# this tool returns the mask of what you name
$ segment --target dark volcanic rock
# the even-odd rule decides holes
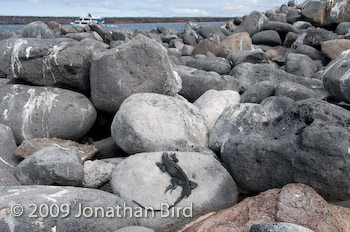
[[[55,32],[47,25],[44,23],[40,21],[35,21],[37,22],[28,23],[30,24],[26,25],[22,32],[22,37],[25,38],[32,38],[45,39],[49,39],[56,38]]]
[[[307,33],[305,37],[304,42],[308,45],[319,47],[320,46],[322,42],[329,40],[336,39],[338,38],[337,34],[334,33],[330,31],[320,28],[309,27],[306,32],[308,32]]]
[[[62,27],[60,29],[62,35],[65,35],[69,33],[77,33],[77,29],[76,31],[72,26],[68,25],[62,25]]]
[[[62,185],[66,185],[81,186],[83,181],[84,175],[84,171],[82,163],[79,156],[75,151],[63,148],[53,147],[48,147],[36,152],[28,157],[18,164],[15,170],[15,175],[19,182],[24,185],[51,185],[55,184]]]
[[[294,101],[290,98],[286,97],[272,96],[265,99],[265,100],[260,103],[269,114],[272,122],[275,120],[280,120],[281,117],[294,105]]]
[[[231,65],[229,61],[224,58],[218,57],[203,57],[199,56],[201,57],[196,57],[188,60],[184,65],[189,66],[200,70],[209,71],[213,71],[222,75],[224,75],[228,74],[231,70]]]
[[[258,104],[248,103],[239,104],[227,107],[216,122],[213,128],[209,137],[209,148],[216,152],[220,152],[221,146],[233,135],[239,134],[239,136],[246,135],[255,134],[261,134],[265,129],[268,125],[269,119],[269,114],[263,107]]]
[[[228,55],[227,58],[229,60],[233,63],[233,66],[237,66],[238,64],[246,62],[253,63],[268,63],[268,60],[265,53],[260,49],[254,49],[256,50],[248,51],[240,51],[234,52]]]
[[[20,184],[16,179],[14,175],[15,166],[19,163],[19,159],[12,155],[12,152],[17,148],[16,144],[15,139],[12,132],[10,128],[2,124],[0,124],[0,149],[1,147],[0,154],[0,186],[20,185]]]
[[[204,25],[199,27],[198,31],[201,36],[206,39],[210,38],[213,34],[219,35],[220,41],[224,39],[226,37],[221,30],[213,25],[209,24],[210,25]]]
[[[265,30],[267,31],[262,31],[257,33],[252,36],[252,42],[255,44],[262,44],[272,46],[277,46],[282,44],[282,42],[279,33],[274,30]]]
[[[240,91],[240,85],[239,81],[235,78],[231,76],[227,75],[219,75],[218,73],[199,70],[185,66],[179,66],[174,68],[179,74],[182,80],[182,90],[178,93],[191,102],[195,101],[197,99],[208,90],[212,89],[219,90],[231,90]]]
[[[87,38],[82,40],[81,39],[81,43],[90,50],[92,54],[103,52],[107,50],[106,45],[106,44],[100,41],[94,40],[96,39]]]
[[[301,101],[295,102],[294,106],[287,111],[276,126],[265,130],[264,136],[251,134],[243,136],[245,132],[237,133],[231,132],[231,137],[224,143],[221,154],[230,171],[240,188],[249,192],[260,192],[275,187],[279,187],[292,182],[303,183],[312,187],[320,194],[328,199],[350,199],[350,184],[346,181],[349,177],[349,164],[348,148],[350,144],[350,134],[349,125],[350,112],[342,108],[318,99],[308,99]],[[335,142],[334,138],[345,138],[340,141]]]
[[[86,47],[81,44],[68,39],[9,39],[0,41],[0,52],[5,55],[0,57],[0,70],[7,74],[7,77],[22,79],[31,83],[39,85],[60,86],[68,86],[72,88],[76,88],[82,91],[89,92],[89,76],[92,54]]]
[[[216,45],[216,43],[209,39],[205,39],[201,41],[200,41],[198,45],[194,48],[193,55],[194,56],[200,54],[202,54],[207,55],[208,53],[209,52],[213,54],[217,53],[216,52],[217,43]]]
[[[260,104],[264,99],[274,95],[274,94],[276,87],[277,86],[270,81],[261,81],[263,82],[259,82],[250,87],[247,91],[242,94],[241,98],[241,102],[244,103],[255,103]]]
[[[326,1],[306,1],[301,4],[303,4],[302,9],[302,15],[307,19],[313,23],[320,25],[326,23],[325,20],[325,10],[328,4]]]
[[[104,42],[109,44],[113,39],[112,36],[106,27],[103,25],[95,23],[90,23],[89,26],[90,27],[92,31],[96,31],[102,38]]]
[[[287,81],[294,82],[301,84],[311,89],[316,92],[320,96],[325,96],[325,90],[324,92],[322,81],[314,79],[305,77],[299,77],[288,73],[275,67],[274,65],[268,64],[259,64],[243,63],[233,68],[233,69],[230,73],[238,82],[240,85],[240,90],[243,92],[247,90],[251,86],[259,82],[268,80],[276,84]]]
[[[51,231],[60,231],[64,232],[79,231],[113,231],[120,228],[137,224],[135,217],[130,217],[130,214],[124,214],[124,200],[117,196],[100,190],[72,187],[42,186],[13,186],[9,187],[0,187],[0,194],[2,197],[0,204],[2,211],[2,216],[0,219],[0,231],[30,231],[34,232]],[[20,204],[23,208],[23,215],[15,218],[11,213],[11,207],[15,204]],[[53,210],[54,215],[59,212],[57,217],[45,216],[47,211],[43,211],[41,215],[38,207],[42,205],[47,206]],[[33,204],[37,206],[38,210],[34,212]],[[119,206],[118,215],[116,208],[114,208]],[[37,217],[30,217],[30,215],[37,215]],[[82,213],[85,207],[85,214]],[[95,211],[96,208],[100,208],[99,210]],[[104,212],[102,215],[102,208]]]
[[[304,1],[302,8],[302,15],[309,21],[316,25],[327,26],[334,24],[338,24],[342,22],[350,22],[350,6],[349,1],[345,0],[336,0],[331,2],[324,0],[319,1]]]
[[[298,37],[298,34],[297,34],[293,32],[288,32],[285,38],[283,45],[285,47],[290,48],[295,41]]]
[[[63,37],[66,38],[74,39],[75,40],[80,41],[87,38],[94,39],[96,39],[94,33],[88,32],[79,32],[77,33],[69,33],[64,35]]]
[[[263,30],[274,30],[280,33],[285,33],[291,32],[298,33],[299,31],[299,30],[296,26],[286,23],[274,21],[266,21],[263,26]]]
[[[279,96],[288,97],[296,101],[301,100],[303,100],[309,98],[313,98],[317,97],[317,94],[312,90],[308,88],[303,85],[291,82],[282,82],[276,87],[275,92],[275,96]]]
[[[350,74],[349,70],[350,68],[350,50],[344,52],[335,59],[330,62],[327,66],[323,74],[322,79],[325,88],[328,93],[333,96],[341,100],[350,103],[350,78],[349,80]]]
[[[118,110],[123,101],[132,94],[140,92],[152,92],[170,95],[174,95],[178,93],[181,88],[181,79],[176,72],[174,72],[171,66],[170,61],[165,48],[155,41],[144,36],[139,36],[138,38],[129,43],[123,44],[114,49],[96,55],[93,60],[91,68],[91,97],[94,104],[99,110],[107,112],[114,113]]]
[[[248,32],[250,36],[251,36],[258,32],[262,30],[263,24],[268,20],[266,16],[260,12],[254,11],[250,13],[249,16],[245,17],[243,22],[234,30],[234,33],[247,32]]]
[[[303,54],[308,56],[312,59],[314,60],[318,60],[322,61],[323,64],[326,65],[329,63],[329,59],[321,52],[317,49],[311,46],[307,45],[302,45],[296,48],[295,53]]]
[[[18,144],[27,139],[49,137],[55,137],[67,139],[79,139],[89,131],[96,119],[96,111],[92,104],[84,95],[67,90],[49,87],[33,87],[22,85],[2,85],[0,88],[0,115],[0,123],[7,125],[11,128]]]
[[[194,46],[197,45],[197,38],[193,35],[184,35],[183,38],[184,43],[188,45]]]
[[[335,33],[337,33],[339,35],[345,35],[349,32],[350,28],[350,22],[341,22],[336,28]]]
[[[317,64],[309,57],[302,54],[290,53],[286,56],[285,65],[285,71],[289,73],[293,74],[297,76],[308,77],[312,77],[314,74],[318,69]]]

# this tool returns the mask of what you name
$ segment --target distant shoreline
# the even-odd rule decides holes
[[[190,21],[199,22],[224,22],[233,19],[233,17],[105,17],[105,23],[115,23],[119,24],[126,23],[159,23],[186,22]],[[0,16],[0,24],[26,24],[30,23],[34,21],[41,21],[46,23],[50,21],[55,21],[62,24],[68,24],[73,21],[80,18],[78,17],[54,17],[46,16],[48,17],[25,16]]]

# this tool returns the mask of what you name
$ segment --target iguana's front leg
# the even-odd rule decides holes
[[[160,169],[162,172],[166,172],[167,170],[166,169],[166,165],[165,164],[160,162],[156,162],[156,164]]]

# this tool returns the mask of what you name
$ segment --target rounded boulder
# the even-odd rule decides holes
[[[148,152],[170,150],[179,150],[184,149],[181,145],[184,141],[188,144],[195,144],[204,147],[208,147],[208,130],[203,117],[198,108],[184,99],[180,99],[164,95],[152,93],[141,93],[132,95],[124,101],[114,118],[111,128],[112,136],[118,145],[120,147],[129,154],[133,154],[141,152]]]
[[[35,87],[15,84],[17,85],[6,85],[0,86],[0,113],[0,123],[7,125],[11,128],[19,145],[23,140],[28,139],[48,137],[55,137],[65,139],[77,140],[86,134],[94,124],[97,116],[96,110],[90,101],[83,95],[79,93],[63,89],[50,87]]]

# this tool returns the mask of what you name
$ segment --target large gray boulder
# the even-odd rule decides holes
[[[227,59],[219,57],[213,57],[199,56],[194,58],[190,58],[183,64],[200,70],[208,71],[208,72],[212,71],[220,74],[221,75],[228,75],[231,70],[231,65],[229,61]]]
[[[235,91],[227,90],[219,91],[211,89],[207,91],[192,104],[198,107],[204,118],[209,131],[210,132],[214,126],[215,123],[225,109],[225,108],[229,106],[238,104],[240,101],[240,97],[239,93]]]
[[[79,157],[76,152],[68,149],[56,147],[49,147],[41,150],[31,155],[25,159],[17,165],[15,171],[15,175],[21,184],[26,185],[52,185],[56,184],[61,185],[66,185],[81,186],[83,181],[84,175],[84,169],[81,161]]]
[[[263,30],[274,30],[278,32],[279,33],[285,34],[289,32],[299,33],[299,29],[295,26],[288,23],[275,21],[266,21],[263,26]]]
[[[264,81],[270,81],[275,84],[278,84],[282,82],[288,81],[297,83],[301,84],[314,91],[321,97],[324,97],[326,93],[325,93],[322,82],[319,80],[307,77],[301,77],[293,75],[288,73],[283,70],[277,68],[273,65],[269,64],[261,64],[243,63],[233,68],[233,69],[229,74],[234,77],[239,82],[241,91],[244,92],[248,89],[253,85],[259,82]]]
[[[241,98],[241,102],[244,103],[255,103],[260,104],[264,99],[274,95],[276,87],[276,85],[270,81],[262,81],[260,82],[259,82],[250,87],[247,91],[242,94]]]
[[[337,34],[336,34],[331,31],[325,30],[327,29],[310,27],[306,29],[306,35],[304,41],[305,44],[318,47],[322,45],[320,44],[325,41],[336,39],[338,38]]]
[[[89,26],[91,30],[97,32],[100,37],[104,40],[102,41],[109,44],[113,39],[111,34],[108,30],[104,25],[98,24],[94,22],[92,23],[90,23]]]
[[[237,66],[237,65],[242,63],[247,62],[255,64],[256,63],[268,63],[268,59],[264,51],[260,49],[254,49],[256,50],[248,51],[239,51],[231,53],[225,58],[229,60],[232,62],[233,66]]]
[[[221,75],[215,72],[207,72],[203,70],[200,70],[186,66],[181,65],[174,68],[178,73],[182,79],[182,90],[178,93],[191,102],[193,102],[197,99],[203,94],[207,91],[211,89],[218,90],[229,90],[240,91],[240,84],[237,79],[231,76],[227,75]]]
[[[270,119],[269,114],[262,106],[258,104],[248,103],[242,103],[236,105],[230,106],[226,108],[216,122],[210,134],[209,141],[209,147],[215,152],[219,153],[222,145],[231,137],[237,134],[241,135],[258,134],[262,134],[268,125]]]
[[[322,52],[315,48],[311,46],[307,45],[301,45],[296,48],[295,53],[303,54],[309,56],[310,58],[314,60],[318,60],[322,61],[323,65],[327,65],[329,63],[329,59],[326,57],[325,56]]]
[[[330,62],[326,67],[322,77],[323,84],[327,92],[338,99],[350,103],[350,70],[349,72],[350,66],[350,50],[348,50],[343,52],[335,59]]]
[[[281,37],[280,36],[275,30],[268,30],[264,31],[258,32],[252,36],[252,40],[253,44],[261,44],[265,45],[274,46],[282,45]]]
[[[57,88],[47,87],[34,87],[23,85],[11,85],[8,84],[0,86],[0,113],[0,123],[7,125],[11,128],[18,144],[27,139],[49,137],[53,137],[76,140],[80,138],[88,132],[96,120],[96,111],[93,105],[84,95],[71,91]]]
[[[234,134],[226,141],[221,149],[221,155],[230,172],[240,188],[251,193],[257,193],[273,188],[278,188],[290,183],[303,183],[313,188],[321,195],[329,200],[336,199],[345,200],[350,199],[350,182],[346,180],[350,179],[349,161],[350,131],[347,126],[350,112],[340,107],[318,99],[308,99],[306,100],[298,101],[282,115],[277,123],[266,128],[259,134],[246,134],[242,133]]]
[[[178,159],[178,165],[183,169],[189,180],[195,182],[198,186],[192,190],[191,195],[187,198],[181,200],[174,208],[175,212],[180,212],[178,216],[161,217],[161,213],[165,214],[167,212],[155,212],[154,217],[142,218],[138,218],[138,225],[148,227],[158,231],[176,231],[188,222],[201,215],[214,211],[229,207],[236,203],[238,199],[238,190],[234,181],[227,171],[220,162],[211,156],[198,153],[186,152],[175,152]],[[127,158],[117,165],[113,172],[111,182],[112,189],[114,193],[123,198],[128,202],[134,201],[146,207],[151,207],[156,210],[160,208],[162,203],[172,205],[180,195],[182,188],[178,187],[171,194],[170,192],[164,193],[166,187],[171,184],[171,178],[168,173],[161,171],[155,162],[161,162],[162,152],[157,152],[153,153],[143,153],[134,155]],[[191,213],[191,217],[185,216]],[[185,207],[189,207],[187,211]]]
[[[91,68],[91,97],[95,106],[102,111],[113,113],[117,111],[124,100],[132,94],[142,92],[152,92],[174,96],[181,90],[181,79],[176,72],[172,69],[166,49],[154,40],[148,38],[145,36],[141,35],[129,43],[123,44],[114,49],[99,54],[94,57]]]
[[[255,11],[254,11],[249,14],[249,15],[245,17],[243,22],[234,30],[234,33],[247,32],[248,32],[250,36],[251,36],[258,32],[262,30],[263,28],[264,23],[268,21],[267,17],[263,14],[259,12]]]
[[[47,39],[51,39],[56,37],[55,32],[46,24],[40,21],[37,21],[30,23],[24,27],[23,31],[22,32],[22,37],[25,38],[30,38]]]
[[[349,32],[350,28],[350,22],[340,22],[342,23],[338,24],[335,30],[335,33],[339,35],[345,35]]]
[[[317,65],[311,58],[306,55],[294,53],[290,53],[286,56],[285,63],[285,71],[294,75],[304,77],[312,77],[314,74],[318,69]]]
[[[136,225],[136,220],[134,216],[135,210],[130,215],[127,210],[125,215],[124,210],[125,205],[124,200],[117,196],[103,191],[91,189],[72,187],[42,186],[12,186],[10,187],[0,187],[0,194],[1,198],[0,205],[1,210],[0,225],[0,231],[30,231],[34,232],[51,231],[69,232],[74,231],[113,231],[128,226]]]
[[[0,71],[4,72],[8,78],[13,78],[22,79],[26,81],[37,85],[56,86],[66,86],[87,92],[89,91],[89,75],[92,57],[90,50],[80,43],[67,39],[9,39],[0,41],[0,52],[4,55],[0,57]]]
[[[276,87],[275,92],[275,96],[282,96],[290,98],[296,101],[311,98],[315,98],[319,96],[312,90],[308,88],[303,85],[297,83],[291,82],[282,82]]]
[[[190,147],[183,146],[183,141],[187,144],[195,144],[204,147],[208,147],[208,130],[203,117],[198,108],[184,99],[180,99],[168,96],[152,93],[142,93],[132,95],[124,101],[114,118],[111,128],[112,136],[118,145],[120,147],[129,154],[133,154],[141,152],[149,152],[169,150],[189,151]]]
[[[336,0],[332,1],[322,0],[320,1],[305,1],[302,6],[302,15],[309,21],[316,25],[327,26],[334,24],[338,24],[342,22],[350,22],[350,5],[349,1],[345,0]]]
[[[205,39],[207,39],[214,35],[217,35],[220,39],[220,41],[219,42],[223,40],[226,37],[220,29],[220,28],[217,27],[213,25],[209,24],[207,25],[203,25],[198,28],[198,31],[201,36]]]
[[[21,184],[16,180],[16,179],[14,175],[14,171],[17,164],[19,163],[19,159],[12,155],[12,153],[16,148],[17,146],[12,132],[10,128],[2,124],[0,124],[0,186],[19,185]]]

